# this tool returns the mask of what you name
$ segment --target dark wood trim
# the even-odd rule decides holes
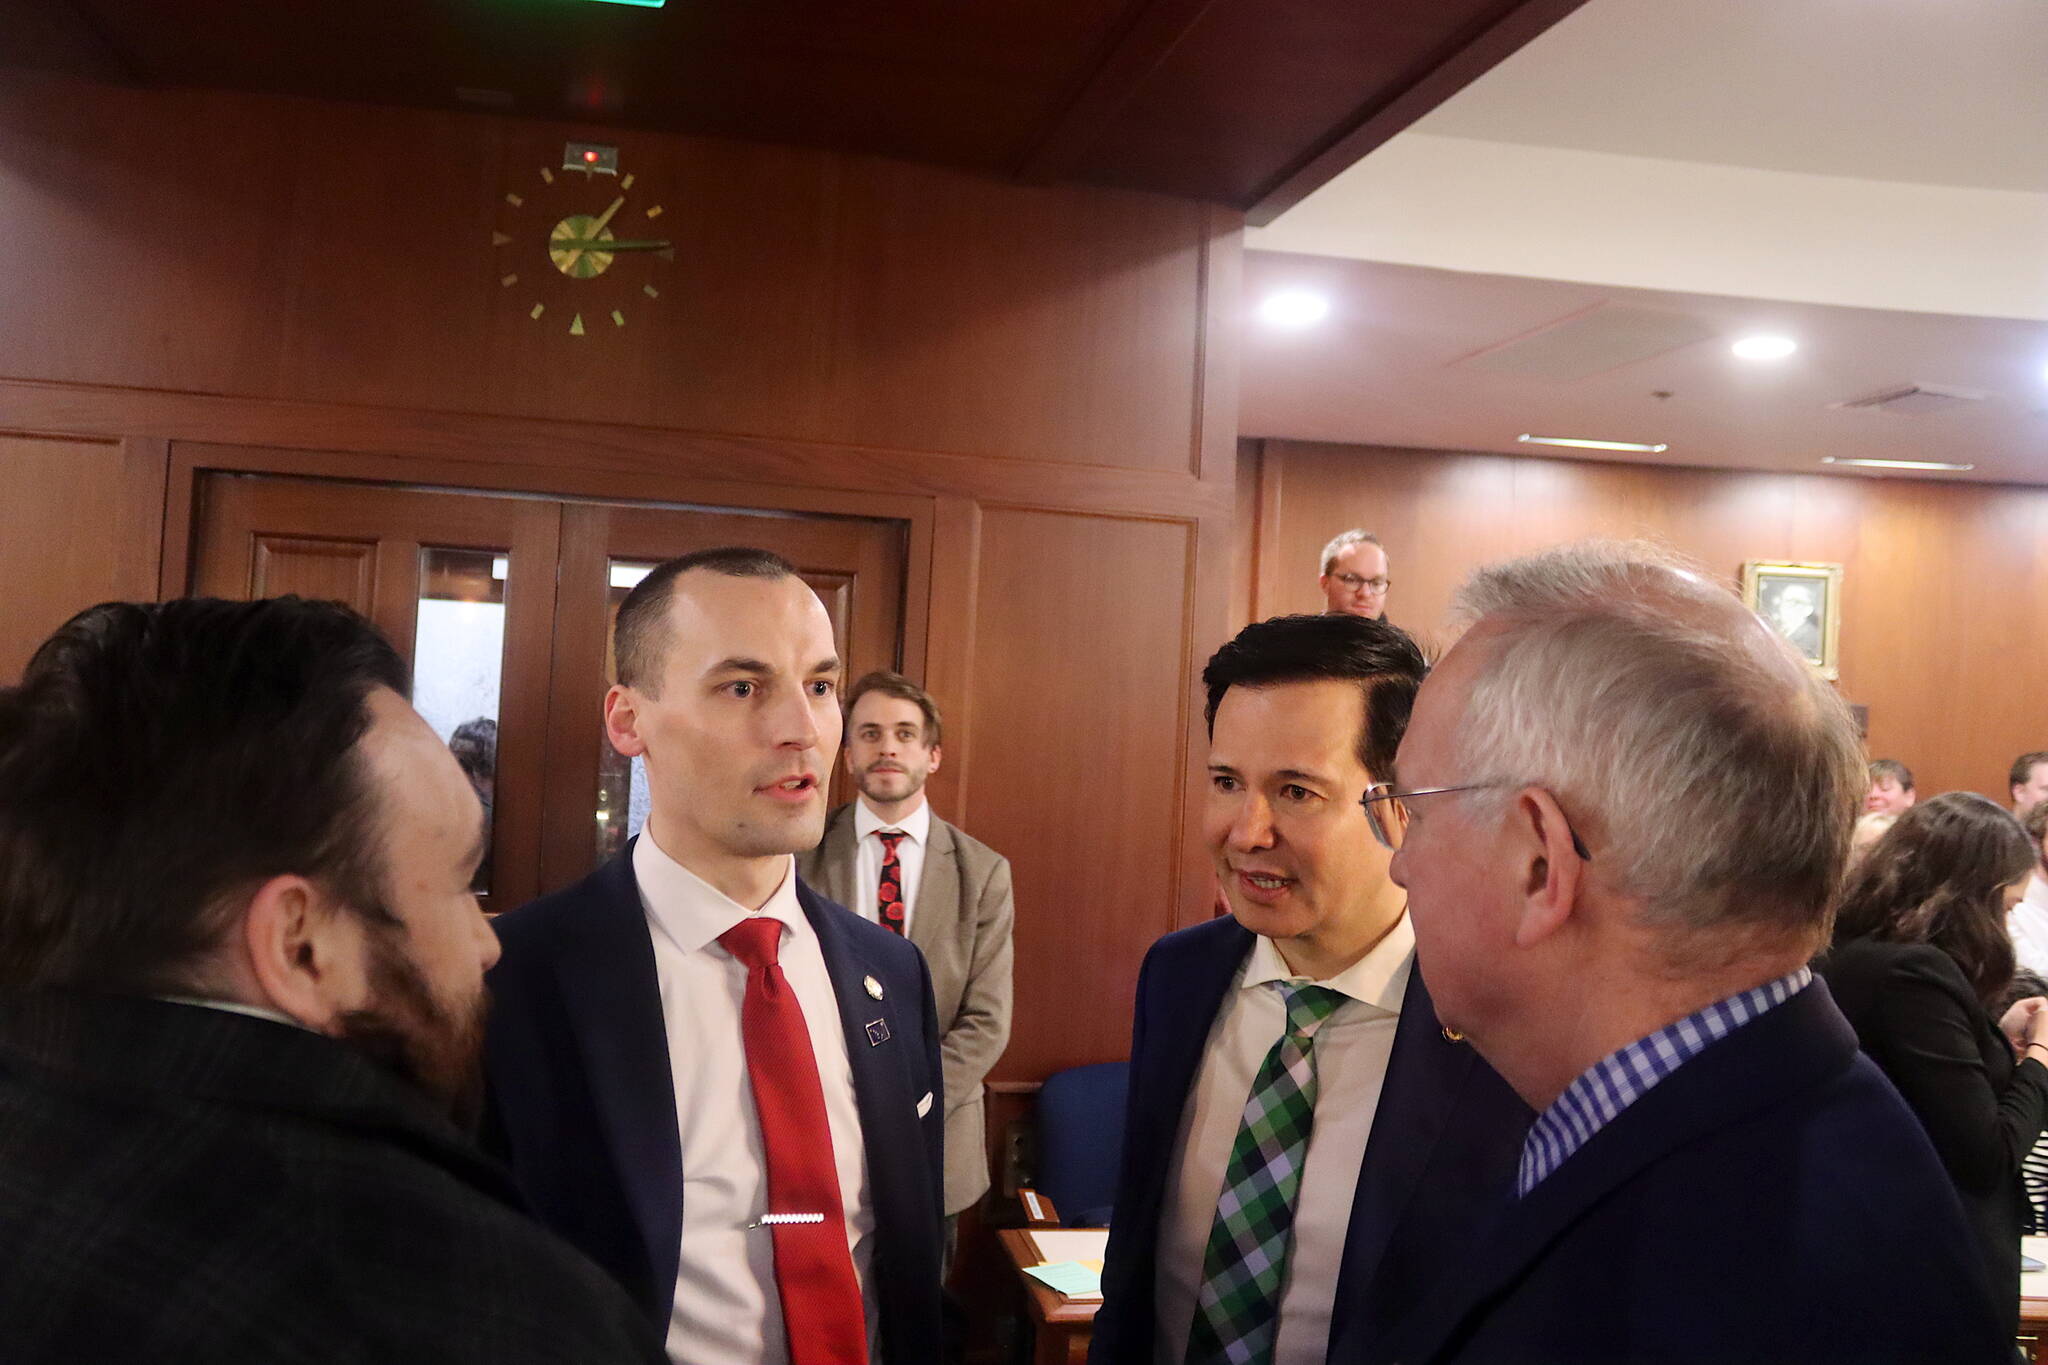
[[[1229,485],[1234,478],[1240,374],[1239,337],[1242,309],[1243,219],[1234,211],[1214,206],[1207,211],[1202,240],[1198,301],[1202,324],[1198,330],[1193,423],[1194,437],[1194,475],[1206,483]]]
[[[1105,45],[1085,77],[1051,123],[1022,155],[1015,174],[1027,183],[1047,183],[1073,175],[1099,137],[1112,124],[1121,109],[1188,34],[1215,0],[1153,0],[1141,4]]]
[[[973,498],[950,497],[937,500],[929,600],[930,635],[922,662],[923,684],[939,701],[950,732],[962,736],[973,734],[972,662],[975,652],[982,512]],[[972,748],[963,742],[944,748],[944,760],[933,781],[932,799],[951,813],[956,824],[969,822]]]
[[[1419,57],[1411,67],[1418,75],[1404,85],[1390,82],[1380,95],[1333,128],[1326,140],[1269,181],[1243,207],[1249,226],[1264,227],[1288,210],[1575,10],[1584,0],[1516,0],[1501,6],[1492,19],[1480,23],[1442,47]]]
[[[723,505],[754,505],[717,491],[787,486],[810,498],[822,493],[1023,498],[1068,510],[1115,510],[1185,516],[1228,509],[1229,488],[1179,471],[1157,471],[580,423],[0,380],[0,409],[10,412],[10,428],[100,438],[147,434],[182,443],[336,453],[364,463],[381,455],[394,461],[363,477],[418,483],[440,479],[462,487],[525,488],[543,471],[551,492],[567,496],[619,497],[620,476],[630,476],[641,500],[677,498],[664,488],[707,490]]]
[[[121,594],[143,601],[157,596],[166,537],[164,514],[169,461],[169,442],[156,438],[131,436],[123,441],[121,514],[115,533],[116,576]]]

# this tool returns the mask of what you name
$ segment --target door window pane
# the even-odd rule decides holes
[[[495,799],[497,739],[504,652],[505,592],[510,555],[484,550],[422,547],[413,660],[415,707],[453,751],[482,802],[486,826],[486,854],[471,888],[482,895],[490,890],[489,834]]]
[[[616,751],[606,737],[601,740],[600,779],[594,832],[597,858],[600,863],[614,856],[643,828],[651,804],[644,761],[637,756],[630,760]],[[613,638],[618,609],[632,588],[656,566],[652,561],[614,559],[609,562],[609,580],[606,640],[603,666],[608,686],[617,682]]]

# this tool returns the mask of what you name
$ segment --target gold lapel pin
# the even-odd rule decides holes
[[[884,996],[884,990],[882,985],[872,974],[864,977],[863,984],[868,994],[875,1000],[881,1000]]]
[[[1454,1044],[1464,1041],[1464,1035],[1448,1026],[1442,1026],[1442,1034],[1446,1041]]]

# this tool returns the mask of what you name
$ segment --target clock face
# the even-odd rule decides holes
[[[672,245],[655,227],[664,207],[634,192],[635,177],[573,168],[542,168],[525,184],[504,194],[500,226],[492,235],[502,289],[523,291],[532,301],[527,315],[537,324],[557,326],[579,338],[598,328],[624,328],[630,311],[661,297],[657,274],[675,259]]]

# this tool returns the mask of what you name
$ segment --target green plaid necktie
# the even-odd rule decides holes
[[[1225,1171],[1223,1189],[1205,1252],[1202,1278],[1186,1356],[1187,1365],[1260,1365],[1273,1359],[1279,1305],[1291,1245],[1294,1202],[1313,1122],[1317,1085],[1312,1039],[1317,1030],[1346,997],[1338,991],[1302,982],[1268,982],[1282,993],[1287,1016],[1286,1032],[1266,1056],[1253,1082]]]

